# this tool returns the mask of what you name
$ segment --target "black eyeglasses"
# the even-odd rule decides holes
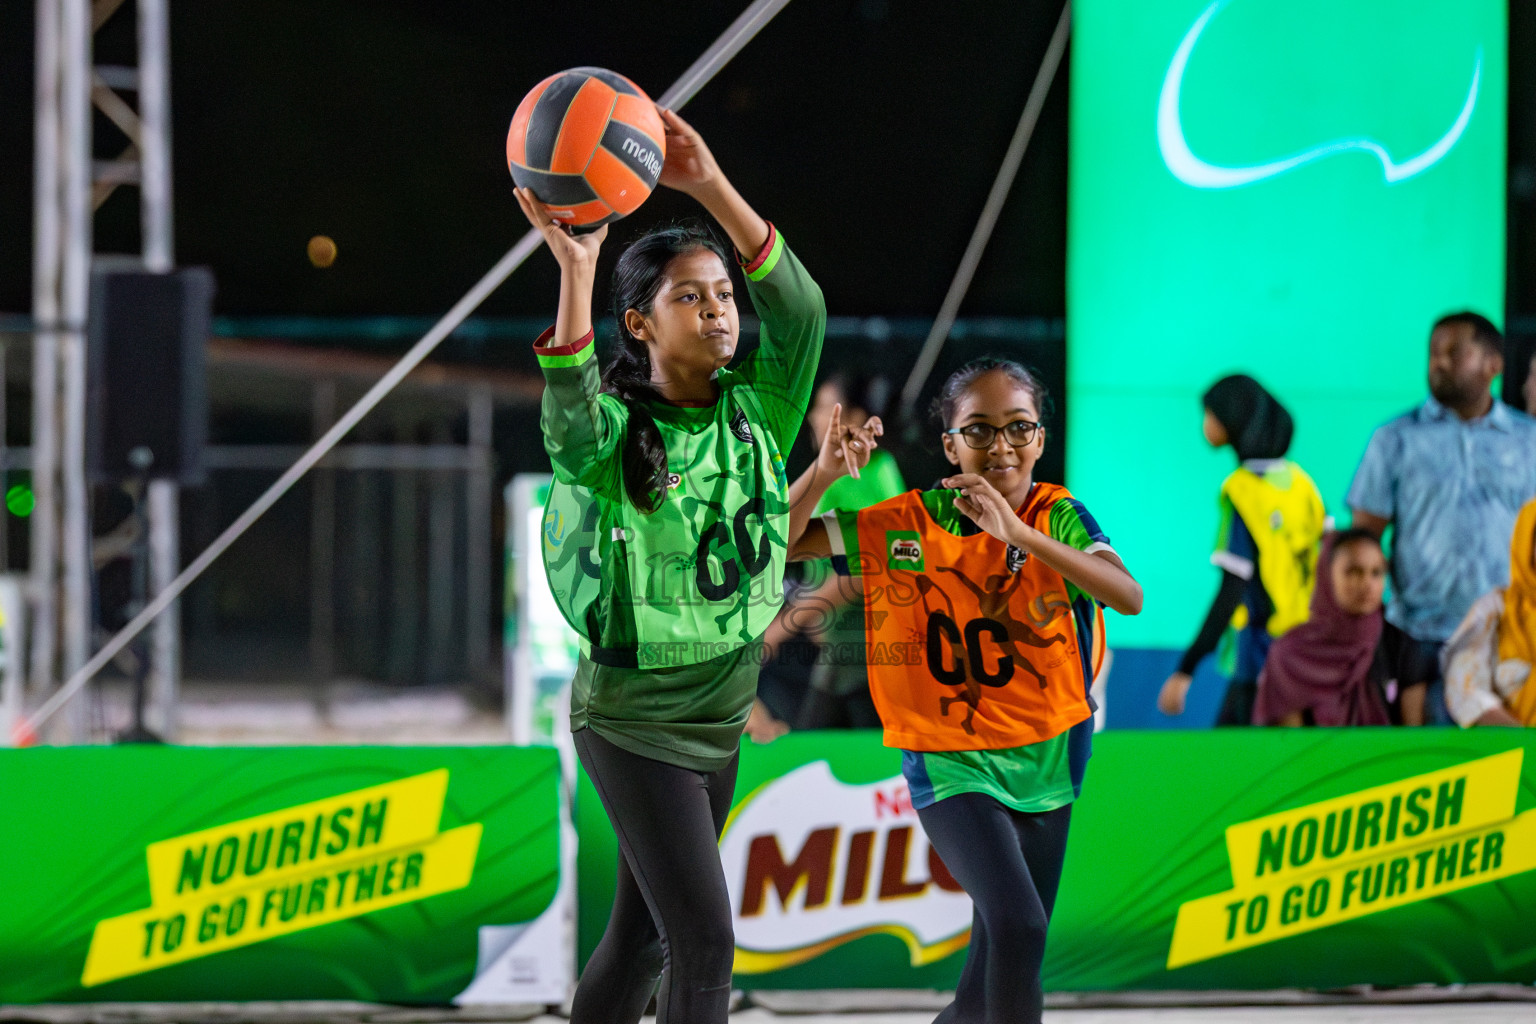
[[[947,435],[960,435],[968,446],[974,449],[986,449],[992,445],[1000,429],[1006,442],[1015,447],[1022,447],[1031,444],[1041,427],[1042,423],[1023,420],[1016,420],[1000,428],[985,423],[973,423],[963,427],[947,429],[943,432]]]

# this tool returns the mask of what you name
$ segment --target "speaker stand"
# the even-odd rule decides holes
[[[134,478],[136,493],[133,513],[136,523],[132,560],[132,592],[129,618],[136,615],[148,604],[149,546],[149,519],[148,515],[149,469],[154,456],[147,448],[140,446],[130,452],[129,457],[136,471]],[[164,739],[147,728],[144,721],[151,646],[146,632],[141,632],[133,643],[135,662],[133,684],[133,718],[131,726],[116,737],[117,743],[164,744]]]

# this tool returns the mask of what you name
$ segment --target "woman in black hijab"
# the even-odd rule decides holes
[[[1211,562],[1222,570],[1222,581],[1199,633],[1162,689],[1157,704],[1166,715],[1180,715],[1196,664],[1215,650],[1229,623],[1237,629],[1235,658],[1227,673],[1231,680],[1217,720],[1217,725],[1250,725],[1258,679],[1271,640],[1307,618],[1319,544],[1325,525],[1324,505],[1315,484],[1299,466],[1285,458],[1295,429],[1290,413],[1261,385],[1248,375],[1232,375],[1219,380],[1203,395],[1205,439],[1214,447],[1232,446],[1240,464],[1221,486],[1221,530]],[[1247,615],[1234,622],[1240,607]]]
[[[1222,378],[1206,392],[1202,399],[1206,415],[1204,426],[1206,440],[1215,448],[1230,443],[1241,462],[1256,459],[1282,459],[1289,449],[1294,431],[1294,423],[1288,411],[1256,380],[1246,375],[1238,374]]]

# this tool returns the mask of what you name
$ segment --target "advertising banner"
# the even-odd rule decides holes
[[[971,915],[970,903],[929,850],[901,776],[899,752],[881,746],[878,732],[794,732],[766,746],[743,745],[733,808],[720,843],[737,935],[736,985],[745,988],[952,988],[963,962]],[[600,938],[613,897],[617,845],[595,790],[583,774],[576,804],[580,842],[578,953],[583,964]]]
[[[559,766],[555,750],[500,748],[186,748],[135,746],[0,751],[0,875],[12,881],[0,912],[0,1003],[286,999],[346,999],[408,1003],[560,1001],[569,982],[569,969],[557,953],[563,920],[548,913],[559,881]]]
[[[540,554],[545,532],[561,528],[558,521],[546,525],[545,505],[553,478],[548,473],[515,475],[505,488],[507,562],[504,631],[506,713],[513,743],[554,745],[568,740],[569,689],[580,651],[580,639],[566,622],[552,593]]]
[[[1531,982],[1536,970],[1536,737],[1518,730],[1274,729],[1171,734],[1111,732],[1098,736],[1082,797],[1074,809],[1066,868],[1050,933],[1044,980],[1051,990],[1330,988],[1355,984]],[[872,733],[793,733],[767,746],[744,745],[735,804],[720,844],[735,915],[736,984],[742,988],[953,987],[964,959],[972,908],[924,837],[899,770],[899,757]],[[579,942],[583,960],[600,937],[613,891],[616,845],[594,791],[584,784],[579,801],[581,916]]]
[[[541,956],[560,959],[564,969],[560,973],[574,981],[576,942],[577,841],[571,811],[578,763],[569,728],[570,687],[579,654],[579,639],[564,619],[552,595],[540,556],[545,514],[552,478],[549,474],[516,474],[504,488],[506,519],[506,587],[504,611],[505,713],[510,737],[515,744],[548,746],[557,750],[561,766],[560,883],[546,916],[561,920],[558,936],[549,937]],[[483,986],[471,993],[479,1002],[508,1002]],[[544,1001],[563,1003],[566,993]]]
[[[1107,733],[1099,736],[1073,829],[1046,962],[1046,985],[1062,990],[1330,988],[1356,984],[1532,983],[1536,973],[1536,829],[1536,735],[1517,729],[1253,729],[1187,733]]]
[[[1147,592],[1145,612],[1110,625],[1118,647],[1182,649],[1194,635],[1218,576],[1207,563],[1217,532],[1217,489],[1234,464],[1231,452],[1211,449],[1201,437],[1201,394],[1221,376],[1247,372],[1284,402],[1297,424],[1290,454],[1316,481],[1331,513],[1337,514],[1373,428],[1425,401],[1430,325],[1441,315],[1468,308],[1500,321],[1504,310],[1508,20],[1505,0],[1077,0],[1072,10],[1067,279],[1067,483],[1102,525]]]
[[[22,729],[23,713],[24,611],[23,578],[13,574],[2,574],[0,578],[0,746],[23,745],[29,738]]]

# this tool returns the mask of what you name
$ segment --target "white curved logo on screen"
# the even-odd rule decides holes
[[[1421,174],[1446,156],[1462,136],[1474,112],[1480,88],[1482,48],[1476,55],[1470,86],[1459,115],[1441,138],[1423,152],[1398,163],[1382,144],[1368,137],[1339,139],[1278,160],[1247,166],[1221,166],[1203,160],[1190,149],[1180,121],[1180,93],[1186,68],[1197,41],[1217,11],[1231,0],[1214,0],[1182,39],[1165,76],[1159,96],[1157,123],[1159,149],[1167,167],[1178,180],[1196,188],[1217,189],[1240,187],[1282,174],[1301,166],[1342,152],[1361,151],[1374,155],[1382,165],[1384,179],[1389,185]]]

